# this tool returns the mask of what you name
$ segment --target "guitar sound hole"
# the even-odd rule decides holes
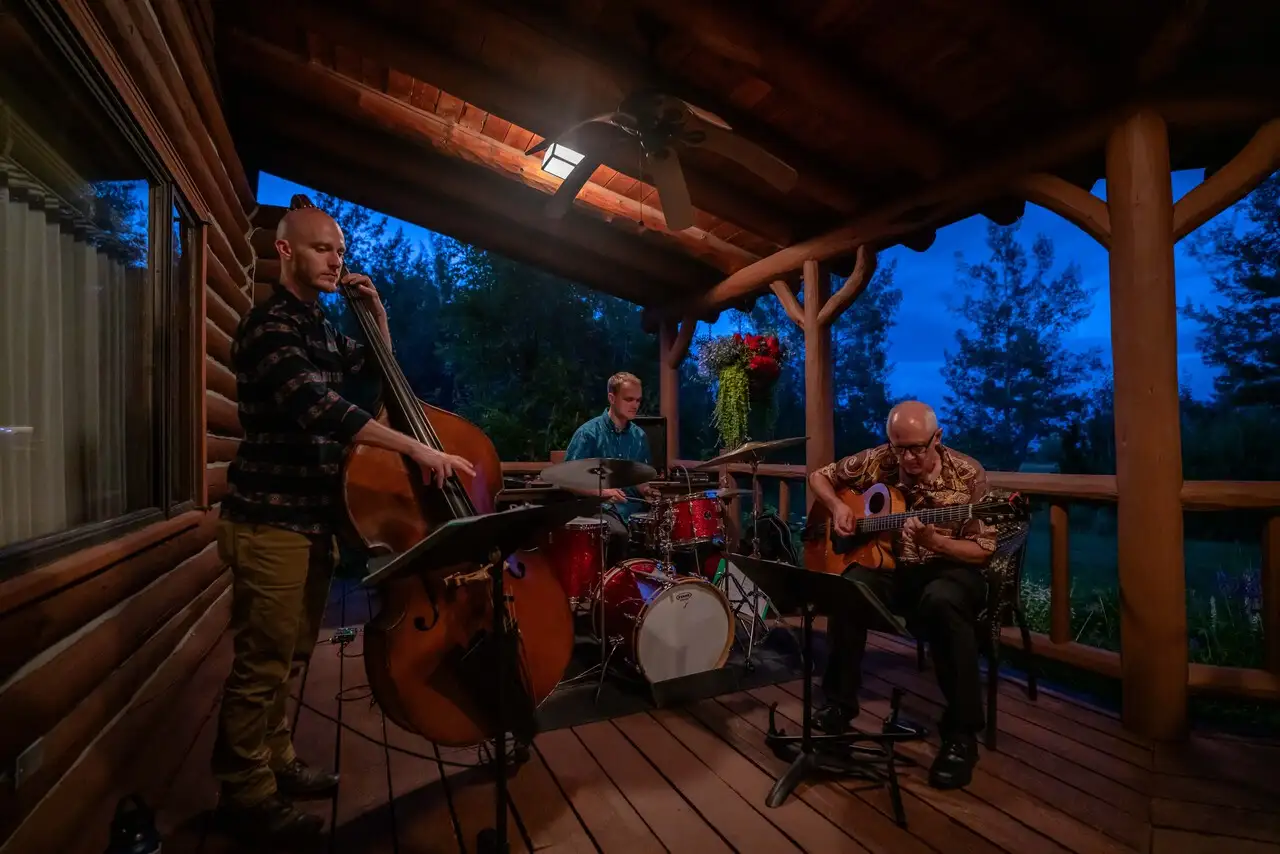
[[[869,502],[869,512],[872,514],[878,514],[885,509],[885,496],[878,493],[871,496]]]

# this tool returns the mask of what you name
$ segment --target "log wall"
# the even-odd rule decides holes
[[[197,489],[196,510],[62,558],[0,583],[0,780],[0,852],[68,851],[86,822],[103,821],[102,800],[119,794],[120,775],[191,674],[225,632],[230,620],[230,576],[214,544],[218,505],[226,490],[226,468],[242,432],[236,415],[236,385],[230,362],[231,338],[241,317],[252,305],[249,218],[256,212],[254,194],[227,130],[213,74],[211,6],[202,0],[102,1],[58,0],[107,77],[120,94],[203,226],[203,274],[197,299],[204,308],[204,321],[189,338],[205,353],[198,436],[189,437],[202,448],[206,476]]]

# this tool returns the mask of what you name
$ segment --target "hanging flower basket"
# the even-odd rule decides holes
[[[751,421],[767,424],[772,420],[773,392],[786,356],[778,337],[772,334],[744,335],[736,333],[731,336],[709,339],[702,344],[698,355],[699,369],[703,377],[716,388],[716,402],[712,422],[720,437],[722,447],[732,449],[748,440]],[[751,419],[753,410],[764,419]]]

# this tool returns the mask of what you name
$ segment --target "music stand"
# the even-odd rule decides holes
[[[921,732],[896,730],[877,734],[857,732],[838,735],[812,735],[812,687],[813,669],[812,622],[816,615],[848,614],[868,629],[908,636],[904,622],[895,615],[862,583],[839,576],[734,553],[730,557],[759,588],[763,589],[779,612],[800,612],[803,617],[803,666],[804,670],[802,732],[799,736],[787,736],[774,726],[775,702],[770,709],[770,727],[765,740],[778,756],[794,755],[792,766],[776,783],[766,800],[769,807],[779,807],[801,781],[821,771],[855,776],[888,785],[897,824],[907,826],[897,778],[895,742],[921,739]],[[891,719],[897,721],[899,697],[896,692],[891,701]],[[844,754],[826,752],[829,748],[849,748]],[[858,747],[861,742],[875,747]]]
[[[495,715],[498,734],[495,740],[495,828],[480,830],[477,841],[477,851],[506,854],[509,804],[506,775],[507,710],[504,692],[511,649],[508,645],[504,585],[504,561],[509,555],[530,543],[539,533],[566,523],[597,502],[593,498],[574,501],[513,509],[477,516],[454,519],[437,528],[422,541],[363,579],[364,587],[374,586],[402,573],[431,571],[468,563],[487,564],[492,580],[493,639],[498,661],[493,675],[496,691]],[[530,712],[528,721],[516,722],[515,727],[536,727]]]

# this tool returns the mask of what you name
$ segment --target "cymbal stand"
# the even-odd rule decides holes
[[[761,592],[758,585],[754,585],[751,593],[747,594],[741,582],[726,571],[725,578],[732,581],[737,588],[740,598],[734,614],[746,625],[748,636],[745,664],[749,670],[754,668],[752,660],[757,622],[766,627],[766,622],[759,614],[759,603]],[[752,485],[752,548],[750,556],[758,559],[760,555],[759,523],[760,511],[760,494],[757,481],[757,469],[761,459],[757,455],[750,458]],[[744,619],[741,614],[742,606],[750,600],[750,619]],[[726,596],[728,592],[726,580]]]

